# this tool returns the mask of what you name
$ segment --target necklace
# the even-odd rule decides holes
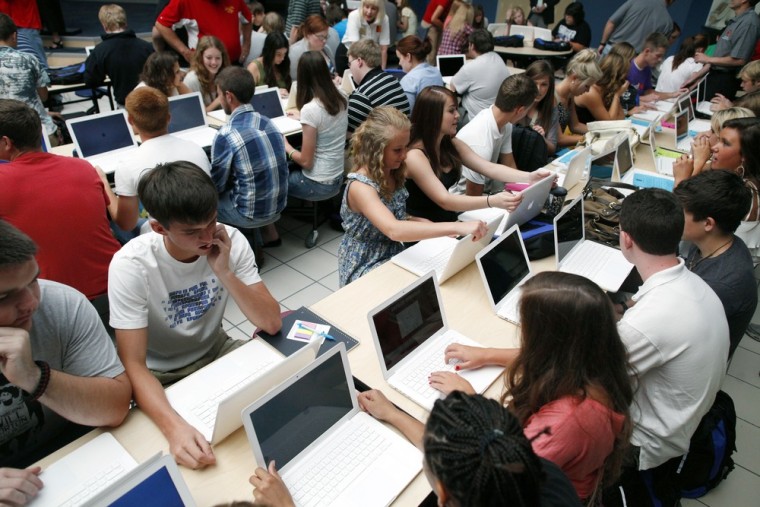
[[[696,255],[690,262],[688,268],[691,271],[703,261],[713,257],[720,251],[725,247],[733,242],[733,237],[726,242],[720,246],[711,253],[704,257],[700,257],[698,260]]]

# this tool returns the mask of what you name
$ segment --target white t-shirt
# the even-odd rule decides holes
[[[377,43],[382,46],[388,46],[390,43],[390,32],[388,16],[384,15],[381,23],[377,18],[372,24],[368,24],[362,14],[362,9],[357,9],[349,13],[347,24],[346,31],[342,41],[347,48],[353,42],[367,38],[373,39]]]
[[[137,329],[148,328],[147,367],[159,371],[169,371],[187,366],[205,355],[212,347],[223,317],[229,294],[209,265],[206,257],[199,257],[196,261],[188,263],[178,261],[167,252],[163,236],[153,231],[133,239],[115,254],[109,269],[108,291],[110,306],[110,325],[116,329]],[[237,229],[225,226],[231,240],[230,269],[243,284],[250,285],[261,282],[253,252],[246,238]]]
[[[335,116],[330,116],[323,106],[317,99],[313,99],[302,107],[300,122],[304,125],[308,125],[315,128],[317,132],[313,169],[303,169],[303,175],[311,180],[319,182],[330,182],[343,175],[344,163],[344,149],[346,133],[348,126],[347,106]]]
[[[663,61],[655,90],[656,92],[669,93],[678,91],[692,74],[702,69],[703,65],[695,61],[691,56],[685,60],[679,65],[677,69],[672,70],[672,66],[674,57],[671,56]]]
[[[492,109],[494,105],[477,114],[473,119],[460,130],[456,137],[464,142],[479,156],[494,163],[498,162],[499,155],[512,153],[511,137],[512,133],[512,124],[508,123],[499,131]],[[449,189],[450,193],[457,194],[464,194],[466,190],[466,184],[467,180],[477,184],[485,185],[484,192],[491,193],[503,191],[505,182],[494,181],[475,171],[463,165],[460,181]]]
[[[407,30],[401,35],[402,39],[403,37],[416,34],[418,21],[417,17],[414,11],[409,7],[403,7],[401,14],[402,17],[407,17]]]
[[[634,423],[631,443],[641,448],[639,470],[650,469],[687,452],[692,435],[705,413],[709,410],[725,375],[729,345],[729,330],[722,304],[711,288],[697,275],[687,270],[682,259],[679,265],[659,272],[647,279],[632,299],[637,303],[629,309],[618,323],[618,331],[628,351],[630,363],[636,374],[638,385],[631,408],[631,416]]]
[[[216,97],[209,94],[204,93],[200,80],[199,80],[195,71],[191,70],[184,76],[183,82],[191,91],[200,93],[202,97],[205,106],[208,106]]]
[[[468,120],[472,119],[480,112],[493,104],[501,84],[509,75],[509,71],[500,56],[494,52],[488,52],[477,57],[473,60],[469,61],[453,76],[451,83],[455,88],[457,93],[462,95],[462,104],[467,112]]]
[[[169,96],[177,96],[179,95],[179,91],[176,87],[172,87],[171,92]],[[138,88],[150,86],[148,84],[142,81],[138,83],[138,85],[134,88]]]

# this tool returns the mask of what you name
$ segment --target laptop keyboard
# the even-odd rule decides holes
[[[120,463],[115,463],[99,471],[100,472],[87,480],[83,481],[81,489],[75,492],[67,499],[61,503],[61,507],[75,507],[82,504],[113,483],[126,472],[126,471]]]
[[[368,424],[353,421],[346,428],[345,432],[335,432],[332,438],[318,453],[314,452],[300,464],[299,468],[289,475],[295,476],[293,482],[288,481],[288,487],[297,506],[329,506],[366,468],[380,457],[389,447],[387,440]]]
[[[246,371],[243,377],[235,377],[231,379],[234,383],[226,385],[215,390],[206,398],[192,406],[191,412],[203,422],[208,428],[213,428],[219,403],[225,396],[237,390],[242,386],[250,382],[254,379],[259,376],[273,364],[272,360],[255,365],[251,369]]]
[[[518,305],[521,292],[522,291],[517,289],[510,292],[510,293],[504,301],[497,315],[502,318],[514,323],[519,323]]]
[[[435,271],[437,275],[441,274],[445,268],[451,256],[452,250],[450,249],[445,249],[438,252],[434,255],[426,259],[422,260],[413,267],[421,273],[427,273],[431,271]]]
[[[445,350],[448,345],[458,342],[454,335],[447,339],[439,339],[437,344],[418,356],[404,378],[402,382],[405,386],[414,391],[427,400],[438,398],[441,392],[429,386],[428,378],[431,373],[437,371],[455,371],[455,365],[461,361],[453,361],[450,363],[444,363]]]
[[[583,246],[574,252],[570,264],[572,273],[591,279],[601,270],[608,260],[608,248],[598,243],[589,240],[583,241]]]
[[[683,151],[691,151],[692,144],[693,140],[694,139],[688,136],[678,141],[676,146],[678,150]]]

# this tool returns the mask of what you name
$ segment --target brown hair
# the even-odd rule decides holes
[[[321,52],[317,51],[307,51],[301,57],[298,63],[297,72],[296,105],[300,111],[306,104],[316,97],[330,116],[334,116],[347,107],[347,101],[334,85]]]
[[[304,21],[300,26],[299,31],[301,37],[305,37],[309,35],[314,34],[328,30],[329,26],[325,19],[319,15],[315,14],[307,17]]]
[[[207,49],[214,48],[221,52],[222,59],[222,63],[216,74],[230,65],[230,60],[224,44],[215,36],[206,35],[201,38],[194,53],[191,64],[191,68],[195,73],[200,83],[203,94],[208,96],[215,97],[216,93],[216,89],[214,81],[215,77],[210,74],[203,62],[203,55]]]
[[[396,45],[396,49],[400,54],[405,55],[411,54],[413,59],[418,62],[424,62],[427,56],[432,50],[432,46],[430,40],[426,37],[424,41],[415,35],[409,35],[399,40]]]
[[[451,167],[455,174],[460,175],[462,161],[449,135],[445,135],[438,145],[438,138],[441,132],[443,116],[447,98],[451,99],[456,107],[456,95],[450,90],[441,86],[430,86],[423,89],[417,96],[414,109],[411,118],[412,123],[411,144],[421,140],[426,155],[436,176],[439,177],[443,167]]]

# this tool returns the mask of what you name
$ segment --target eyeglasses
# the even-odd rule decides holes
[[[326,42],[328,39],[328,35],[320,34],[312,34],[313,36],[323,42]]]

